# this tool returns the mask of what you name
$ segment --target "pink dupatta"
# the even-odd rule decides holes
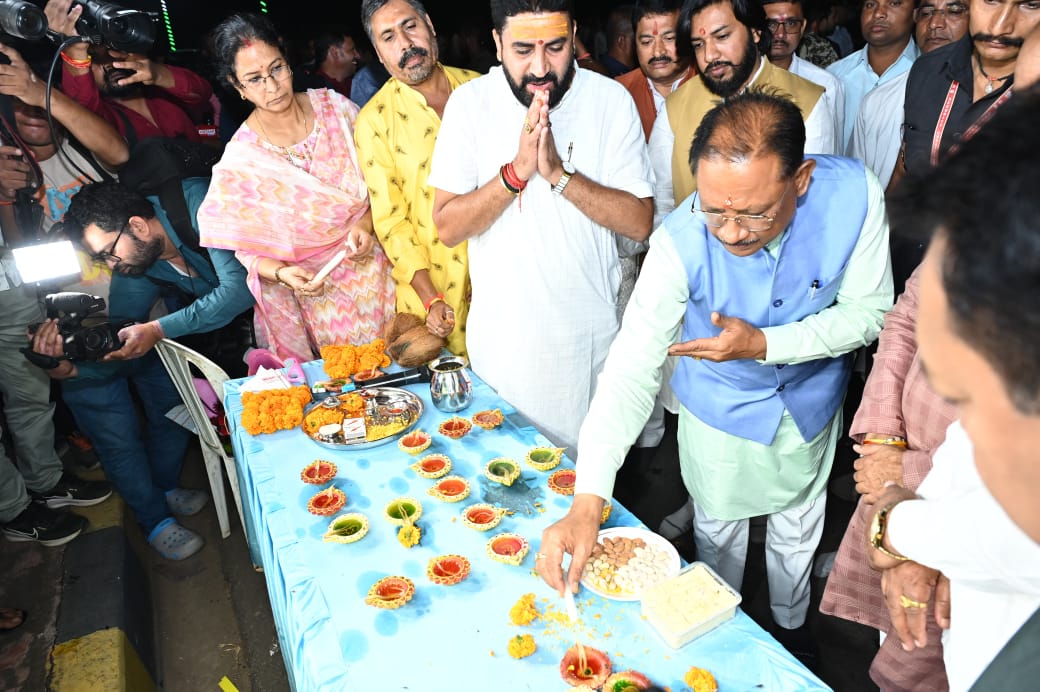
[[[286,287],[261,280],[257,272],[259,258],[272,258],[317,272],[344,244],[347,231],[368,209],[367,192],[354,148],[352,129],[358,108],[342,97],[323,89],[308,92],[316,116],[314,131],[295,149],[308,155],[307,171],[294,166],[286,157],[264,145],[253,131],[244,124],[227,146],[220,162],[215,166],[209,192],[197,215],[202,245],[232,250],[248,271],[248,286],[256,299],[258,338],[281,358],[294,357],[304,361],[316,358],[321,345],[365,342],[378,337],[394,309],[394,289],[388,261],[378,243],[370,259],[360,262],[343,261],[328,277],[326,294],[314,298],[300,297]]]

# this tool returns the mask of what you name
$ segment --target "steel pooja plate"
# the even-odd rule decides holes
[[[424,410],[424,404],[418,396],[407,390],[394,387],[369,387],[328,397],[307,407],[301,428],[306,436],[321,446],[338,450],[358,450],[372,448],[392,442],[413,429],[422,417]],[[362,438],[355,440],[347,440],[341,432],[332,436],[322,435],[317,431],[312,432],[307,429],[307,419],[312,412],[321,408],[330,400],[337,400],[342,402],[344,398],[351,395],[361,396],[365,401],[365,410],[364,417],[366,428],[378,425],[393,425],[392,431],[375,439]]]

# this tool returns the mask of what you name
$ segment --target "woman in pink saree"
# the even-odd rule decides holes
[[[366,187],[351,134],[358,107],[337,93],[322,89],[297,94],[292,91],[292,75],[276,30],[266,18],[241,13],[225,20],[214,30],[213,45],[221,78],[256,107],[230,141],[220,162],[215,166],[209,192],[198,213],[201,242],[206,246],[233,250],[248,272],[248,284],[256,300],[257,340],[281,358],[292,357],[304,362],[318,357],[319,347],[330,344],[362,344],[378,337],[394,309],[394,289],[389,262],[374,237]],[[347,254],[323,280],[315,275],[342,251]]]

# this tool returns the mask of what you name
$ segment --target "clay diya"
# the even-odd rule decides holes
[[[612,692],[639,692],[649,689],[652,685],[651,681],[644,675],[638,671],[628,670],[609,676],[603,686],[603,689]]]
[[[503,533],[495,536],[488,541],[486,548],[486,552],[492,559],[503,563],[517,566],[521,564],[529,549],[529,543],[525,538],[517,534],[509,533]]]
[[[308,512],[320,516],[328,516],[334,514],[344,507],[346,503],[346,495],[340,490],[334,487],[331,487],[318,493],[311,498],[307,505]]]
[[[301,480],[305,483],[317,485],[322,485],[330,481],[337,473],[338,469],[336,464],[325,460],[317,459],[303,469],[300,474]]]
[[[485,467],[485,476],[490,480],[510,487],[516,479],[520,477],[520,467],[518,463],[512,459],[506,458],[498,458],[490,460]]]
[[[383,372],[378,368],[372,368],[374,369],[358,372],[353,375],[353,381],[356,383],[362,383],[374,379],[383,375]]]
[[[406,577],[396,576],[389,576],[378,580],[370,589],[365,599],[366,604],[385,609],[396,609],[406,604],[413,597],[415,590],[413,582]]]
[[[463,556],[452,554],[432,558],[428,564],[426,575],[433,582],[442,585],[454,585],[465,579],[470,574],[470,561]]]
[[[439,454],[432,454],[424,457],[410,467],[420,476],[429,479],[438,479],[450,472],[452,465],[450,458],[445,455]]]
[[[478,412],[472,416],[473,423],[486,430],[491,430],[501,425],[504,420],[504,415],[500,409],[486,410]]]
[[[452,417],[440,424],[439,431],[441,434],[453,439],[459,439],[469,432],[472,428],[472,424],[469,420],[459,417]]]
[[[497,526],[501,521],[507,511],[489,504],[473,504],[464,511],[462,516],[464,525],[470,528],[480,531],[487,531]]]
[[[547,482],[549,487],[552,491],[562,495],[573,495],[576,478],[576,471],[573,469],[562,469],[554,472],[550,475]]]
[[[467,480],[459,476],[446,476],[429,489],[428,493],[433,496],[445,502],[457,502],[466,498],[470,493],[470,485]]]
[[[611,671],[611,661],[605,653],[596,649],[579,645],[569,648],[560,663],[560,674],[565,683],[574,687],[585,685],[594,689],[598,689],[603,686]]]
[[[548,471],[553,469],[561,463],[563,448],[537,447],[532,449],[527,453],[526,458],[527,463],[534,468],[540,471]]]
[[[417,430],[403,436],[398,440],[398,445],[401,450],[412,455],[416,455],[426,450],[432,444],[432,436],[425,432]]]
[[[322,539],[327,542],[333,542],[346,544],[356,542],[365,536],[369,529],[369,522],[365,515],[358,513],[349,513],[336,518],[330,524]]]
[[[397,526],[402,526],[416,522],[421,516],[423,511],[421,504],[418,500],[408,497],[399,497],[389,502],[384,509],[384,517],[391,523]]]

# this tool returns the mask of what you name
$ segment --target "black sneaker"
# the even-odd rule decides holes
[[[34,493],[34,497],[37,502],[44,503],[52,509],[70,506],[84,507],[99,504],[112,495],[112,489],[108,482],[102,481],[88,481],[82,480],[69,473],[63,473],[59,481],[51,490],[40,493]]]
[[[50,509],[42,503],[31,502],[29,506],[13,520],[2,525],[2,532],[8,541],[17,542],[35,541],[47,546],[60,546],[76,538],[87,525],[87,519],[76,514]]]

